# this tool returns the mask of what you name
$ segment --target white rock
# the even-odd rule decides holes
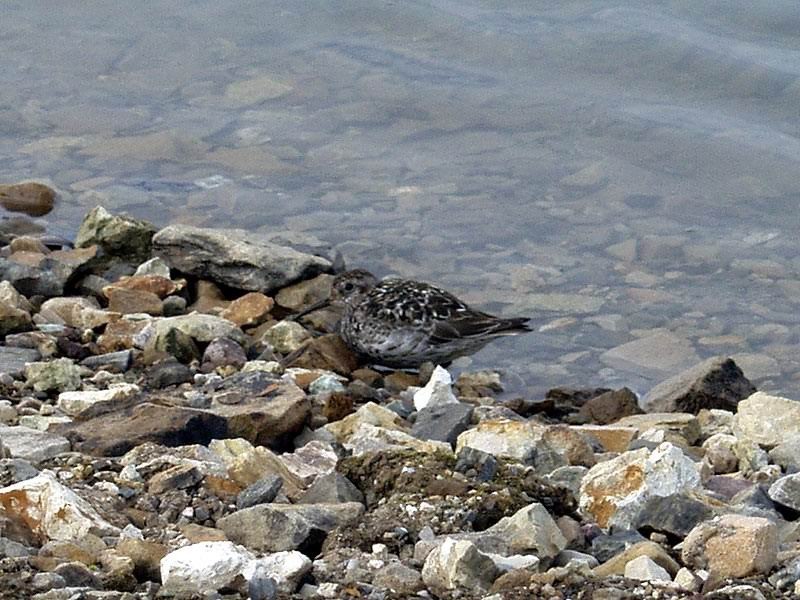
[[[486,534],[499,536],[504,539],[511,551],[517,553],[534,552],[537,556],[550,558],[555,556],[567,546],[567,542],[557,525],[545,507],[539,503],[533,503],[517,511],[511,517],[505,517],[486,530]]]
[[[666,497],[700,488],[700,476],[698,466],[673,444],[664,442],[651,452],[644,448],[626,452],[610,460],[599,463],[590,469],[581,482],[579,506],[583,513],[595,519],[601,527],[613,526],[627,529],[634,525],[642,506],[653,496]]]
[[[492,584],[498,573],[494,563],[491,558],[478,550],[473,543],[467,540],[459,540],[448,538],[428,554],[422,570],[422,578],[426,585],[435,589],[445,589],[449,590],[461,587],[470,589],[474,588],[487,589]]]
[[[109,403],[131,397],[140,391],[139,386],[131,383],[121,383],[110,387],[104,390],[70,391],[60,393],[58,397],[58,406],[65,413],[71,416],[75,416],[90,407],[101,402],[105,402]]]
[[[775,446],[791,436],[800,433],[800,402],[786,398],[770,395],[763,392],[756,392],[747,398],[739,402],[733,422],[733,432],[738,437],[747,438],[763,446]]]
[[[23,458],[35,464],[64,452],[70,451],[71,446],[68,440],[64,437],[24,426],[0,426],[0,437],[13,458]]]
[[[673,580],[675,584],[688,591],[695,592],[699,590],[703,583],[700,577],[696,576],[691,570],[684,567],[682,567],[676,574]]]
[[[441,452],[452,453],[451,446],[444,442],[429,440],[420,440],[403,431],[374,426],[363,422],[343,445],[346,449],[351,450],[354,456],[358,456],[368,452],[384,450],[390,448],[406,448],[427,453]]]
[[[270,554],[264,557],[252,561],[248,564],[243,573],[245,577],[249,582],[258,568],[262,568],[265,573],[276,581],[278,590],[285,593],[294,593],[298,583],[311,568],[312,564],[311,560],[299,551],[283,551]]]
[[[162,582],[165,589],[173,593],[204,593],[217,591],[227,585],[240,575],[244,576],[248,568],[252,574],[251,564],[256,557],[248,550],[229,541],[198,542],[169,553],[160,560],[160,570]]]
[[[415,393],[413,399],[414,405],[417,411],[429,406],[457,403],[459,401],[452,391],[452,378],[449,372],[441,366],[437,365],[426,385]]]
[[[170,277],[170,268],[162,258],[156,257],[146,261],[138,266],[135,272],[135,275],[154,275],[163,277],[169,279]]]
[[[486,553],[492,560],[500,573],[504,573],[518,569],[534,569],[539,565],[540,560],[537,556],[531,555],[518,555],[504,556],[492,553]]]
[[[647,581],[673,581],[668,571],[659,565],[648,556],[642,555],[626,563],[624,574],[625,578]]]
[[[119,529],[109,523],[99,515],[91,505],[70,489],[58,482],[52,472],[44,471],[37,476],[0,489],[0,504],[4,516],[14,522],[18,522],[47,540],[78,541],[89,533],[100,535],[119,535]]]

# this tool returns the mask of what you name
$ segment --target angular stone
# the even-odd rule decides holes
[[[5,447],[9,450],[11,458],[21,458],[36,464],[70,450],[70,442],[64,437],[22,426],[0,426],[0,439]]]
[[[668,571],[659,565],[649,557],[642,555],[628,562],[625,566],[624,576],[629,579],[645,581],[662,581],[669,582],[673,580]]]
[[[148,276],[152,275],[162,277],[166,279],[171,279],[170,267],[161,259],[156,257],[148,260],[140,264],[137,268],[134,274],[137,276],[141,275]]]
[[[321,369],[331,371],[347,376],[358,367],[358,360],[356,356],[346,345],[338,335],[330,334],[311,339],[302,349],[302,353],[291,362],[291,366],[297,367]]]
[[[712,357],[660,383],[649,391],[643,398],[641,405],[648,412],[682,412],[696,414],[702,409],[721,409],[735,411],[738,402],[756,392],[755,388],[732,359],[723,357]]]
[[[344,527],[357,523],[364,513],[364,506],[354,502],[337,504],[303,504],[295,505],[261,504],[234,512],[217,521],[217,526],[224,531],[228,538],[256,552],[273,552],[289,550],[303,549],[309,544],[319,544],[320,538],[337,527]]]
[[[26,363],[38,361],[41,357],[40,352],[35,349],[0,346],[0,373],[5,373],[14,377],[22,376]]]
[[[81,365],[96,371],[103,370],[114,372],[123,373],[130,369],[133,359],[133,354],[131,350],[123,350],[115,352],[106,353],[90,356],[80,362]]]
[[[109,286],[104,289],[105,296],[108,300],[108,310],[114,312],[121,314],[138,314],[143,313],[158,316],[163,315],[163,309],[162,300],[155,294],[145,290]]]
[[[581,407],[578,414],[582,417],[598,424],[605,424],[612,423],[623,417],[641,413],[636,395],[627,387],[603,393],[588,400]]]
[[[217,394],[213,398],[212,404],[209,410],[226,421],[228,436],[240,437],[259,445],[268,445],[282,442],[288,436],[299,432],[310,415],[311,405],[305,393],[291,381],[279,380],[262,371],[235,374],[225,379]]]
[[[133,320],[129,318],[123,318],[119,320],[111,322],[107,325],[102,335],[100,335],[97,341],[98,349],[102,352],[107,353],[131,349],[135,347],[135,337],[149,324],[149,320]]]
[[[596,440],[603,448],[607,452],[615,452],[620,453],[624,452],[629,448],[630,444],[639,434],[639,430],[634,427],[625,427],[614,425],[583,425],[570,427],[578,433],[591,440]]]
[[[757,392],[739,402],[733,422],[733,431],[736,436],[749,439],[760,445],[770,447],[775,446],[787,439],[800,433],[800,402],[786,398],[770,395],[763,392]]]
[[[62,324],[80,329],[96,329],[120,318],[120,314],[100,309],[99,305],[93,298],[79,297],[60,297],[49,299],[42,304],[39,312],[33,320],[38,324],[50,323],[55,324]]]
[[[183,225],[173,225],[160,230],[153,238],[153,253],[161,257],[173,268],[196,277],[207,279],[238,289],[268,293],[284,286],[331,269],[331,264],[328,260],[267,241],[264,236],[250,231],[231,229],[207,229]]]
[[[540,557],[554,557],[567,546],[567,542],[554,520],[542,504],[535,502],[521,509],[510,517],[505,517],[484,532],[488,535],[495,535],[503,539],[512,553],[533,553]]]
[[[279,476],[282,481],[282,490],[289,499],[296,499],[304,489],[302,481],[292,473],[278,455],[261,446],[254,447],[251,443],[243,439],[235,438],[233,439],[217,439],[210,442],[209,447],[225,464],[229,477],[239,485],[245,488],[266,477],[273,475]]]
[[[417,411],[419,411],[429,406],[452,404],[459,403],[452,390],[452,379],[450,373],[445,369],[438,365],[434,369],[434,370],[425,386],[414,393],[414,405]]]
[[[261,337],[261,341],[268,344],[277,352],[284,354],[288,354],[296,351],[307,341],[311,339],[311,335],[301,324],[294,321],[283,320],[277,323],[268,329]]]
[[[603,528],[611,526],[627,529],[639,518],[642,505],[651,497],[668,497],[700,488],[700,477],[695,463],[686,457],[679,449],[666,441],[652,452],[644,448],[626,452],[610,460],[596,464],[584,477],[581,486],[579,505],[582,512],[593,519]]]
[[[165,318],[154,319],[135,336],[134,342],[138,348],[158,347],[158,339],[168,334],[171,330],[176,330],[200,343],[208,343],[215,339],[224,337],[229,338],[241,344],[246,343],[246,338],[240,328],[233,323],[224,319],[210,315],[198,313]]]
[[[250,485],[239,493],[236,500],[236,505],[238,509],[242,509],[259,504],[268,503],[272,502],[277,495],[281,488],[283,481],[280,476],[273,474],[269,474]]]
[[[227,319],[241,327],[249,327],[258,325],[267,320],[268,316],[274,305],[273,299],[259,292],[250,292],[232,301],[228,307],[221,312],[220,317]]]
[[[10,282],[6,281],[0,281],[0,337],[3,337],[11,333],[30,330],[32,324],[30,312],[32,311],[32,307],[26,298],[17,292]]]
[[[210,342],[203,353],[202,364],[203,371],[209,372],[218,368],[231,367],[237,369],[241,368],[247,361],[246,353],[240,344],[228,338],[219,338]]]
[[[691,567],[705,569],[722,578],[741,578],[749,576],[768,573],[776,563],[778,549],[777,528],[773,522],[764,518],[727,514],[702,523],[692,530],[684,540],[681,554],[684,564]]]
[[[432,550],[426,559],[422,571],[422,579],[427,586],[435,590],[451,590],[459,588],[487,590],[499,573],[491,558],[477,549],[473,543],[467,540],[458,540],[449,538]]]
[[[160,564],[161,580],[166,591],[171,593],[204,594],[214,592],[229,586],[238,576],[247,579],[244,574],[246,569],[255,558],[253,554],[244,548],[229,541],[203,542],[183,547],[173,551],[163,557]]]
[[[286,465],[287,469],[307,486],[320,477],[334,472],[338,462],[338,455],[330,444],[316,440],[312,440],[298,448],[293,453],[285,453],[280,456],[281,461]]]
[[[769,498],[781,505],[788,507],[796,511],[800,511],[800,473],[793,473],[780,478],[771,485],[768,492]],[[0,428],[0,438],[4,437]]]
[[[81,224],[77,233],[75,244],[78,248],[85,247],[95,244],[103,248],[106,253],[112,256],[118,256],[138,263],[150,258],[150,254],[153,236],[156,230],[151,224],[124,216],[113,215],[101,206],[97,206],[88,213]]]
[[[432,406],[428,406],[419,411],[410,434],[422,440],[433,440],[446,442],[452,445],[456,443],[458,436],[468,428],[473,414],[473,406],[457,402],[453,404],[436,404]]]
[[[353,455],[357,456],[371,452],[383,451],[393,449],[403,449],[426,453],[451,453],[451,445],[436,441],[424,441],[414,437],[404,431],[379,427],[367,424],[361,424],[355,432],[343,444],[346,449],[351,451]]]
[[[43,472],[35,477],[0,489],[0,512],[22,529],[29,530],[43,543],[49,540],[80,540],[89,533],[100,535],[117,535],[119,530],[103,519],[91,505],[65,486],[57,481],[51,472]]]
[[[327,299],[330,295],[331,287],[334,276],[327,274],[321,274],[313,278],[282,288],[275,296],[275,302],[280,306],[287,309],[298,312],[314,304]]]
[[[115,549],[120,555],[129,557],[134,562],[134,573],[139,580],[147,580],[156,581],[160,579],[160,561],[168,552],[168,548],[162,544],[150,541],[131,538],[122,538],[118,543]]]
[[[116,402],[130,398],[141,392],[139,386],[129,383],[121,383],[104,390],[71,391],[59,393],[57,405],[66,415],[75,416],[88,409],[97,405],[101,405],[111,406]]]
[[[349,479],[337,472],[334,472],[318,477],[310,487],[299,497],[298,502],[306,504],[356,502],[361,504],[365,503],[364,495]]]
[[[38,255],[41,259],[36,261],[34,265],[25,264],[18,262],[20,253],[15,253],[15,260],[0,257],[0,280],[5,280],[11,283],[19,292],[28,297],[39,295],[46,297],[62,296],[64,289],[74,270],[67,268],[48,256]]]
[[[292,594],[296,589],[299,583],[312,568],[312,561],[302,553],[297,551],[284,551],[273,553],[257,559],[250,564],[245,572],[245,576],[252,585],[255,572],[259,571],[276,581],[278,591],[287,594]]]
[[[225,419],[209,412],[185,408],[164,406],[145,402],[131,407],[121,409],[79,422],[56,427],[55,432],[66,436],[72,443],[75,450],[99,456],[115,456],[123,454],[132,448],[146,442],[154,442],[169,446],[177,446],[196,443],[208,444],[211,439],[227,437],[227,423]]]
[[[68,358],[60,358],[51,361],[27,363],[24,370],[27,381],[36,391],[45,392],[58,392],[76,390],[81,387],[81,368]]]
[[[785,439],[769,451],[769,455],[770,461],[781,466],[785,472],[793,472],[800,471],[800,434],[794,434]]]
[[[373,584],[379,587],[387,588],[406,597],[411,597],[425,587],[421,575],[420,571],[405,565],[399,561],[391,561],[378,571],[373,578]]]
[[[155,275],[138,275],[126,276],[121,278],[113,283],[106,286],[102,290],[106,298],[110,299],[109,293],[120,289],[133,291],[146,292],[162,299],[177,292],[185,285],[185,281],[176,282],[165,276]]]
[[[362,406],[354,413],[338,421],[326,425],[325,429],[332,434],[339,443],[345,443],[362,424],[371,425],[388,429],[406,430],[403,419],[396,413],[373,402],[369,402]]]
[[[650,541],[641,541],[629,547],[619,554],[609,559],[593,569],[593,573],[596,577],[603,578],[615,575],[624,575],[626,565],[632,560],[640,556],[646,556],[665,569],[671,574],[675,574],[679,570],[680,566],[660,545]]]
[[[615,426],[636,428],[639,435],[650,429],[656,429],[675,433],[683,437],[688,444],[693,444],[699,439],[701,432],[699,421],[694,415],[683,413],[647,413],[649,414],[633,415],[621,419],[614,424]]]
[[[162,494],[169,490],[178,489],[184,489],[192,487],[198,483],[203,479],[203,474],[195,465],[187,464],[179,464],[158,473],[151,478],[148,483],[148,492],[157,495]]]
[[[458,436],[456,447],[457,454],[463,447],[472,447],[499,457],[505,457],[524,462],[533,462],[537,468],[548,472],[554,468],[568,464],[594,465],[595,460],[593,452],[588,443],[581,435],[565,426],[552,426],[530,421],[514,421],[506,419],[483,420],[474,428],[468,430]]]

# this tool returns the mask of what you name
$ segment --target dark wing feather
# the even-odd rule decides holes
[[[526,324],[529,319],[523,318],[503,319],[475,311],[469,311],[461,314],[457,314],[446,320],[435,321],[431,335],[431,341],[444,342],[460,339],[485,337],[499,335],[506,335],[525,332],[531,330]]]

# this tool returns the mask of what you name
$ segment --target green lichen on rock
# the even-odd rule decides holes
[[[88,213],[81,224],[75,242],[76,247],[87,247],[95,244],[99,246],[109,255],[123,257],[137,263],[142,262],[150,258],[153,236],[156,231],[156,227],[147,222],[120,215],[113,215],[101,206],[97,206]]]

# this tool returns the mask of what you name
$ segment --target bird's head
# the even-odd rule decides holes
[[[370,273],[362,269],[355,269],[339,274],[334,280],[332,284],[330,302],[340,301],[349,303],[364,295],[378,283],[378,279]]]

